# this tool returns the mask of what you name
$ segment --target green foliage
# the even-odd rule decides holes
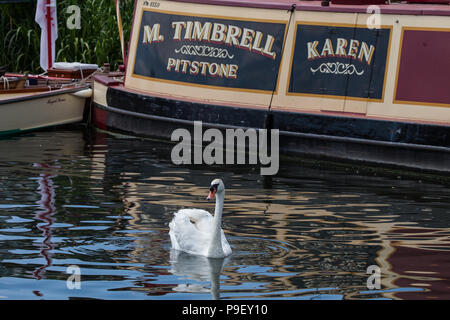
[[[65,61],[72,62],[94,63],[100,66],[109,62],[114,70],[122,61],[122,55],[116,17],[115,0],[57,0],[58,28],[58,38],[56,42],[56,61],[61,62]],[[40,43],[40,27],[34,20],[36,8],[36,3],[28,3],[24,4],[8,4],[0,5],[0,66],[7,65],[8,71],[19,72],[29,71],[35,73],[43,72],[39,65]],[[121,0],[121,11],[126,49],[128,43],[134,6],[134,0]],[[71,5],[78,5],[81,12],[81,28],[70,30],[66,24],[68,19],[73,13],[67,13],[67,8]]]

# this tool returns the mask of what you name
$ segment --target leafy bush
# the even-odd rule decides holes
[[[56,42],[56,61],[61,62],[67,61],[72,62],[94,63],[100,66],[109,62],[114,70],[122,61],[121,49],[116,17],[115,0],[57,0],[58,28],[58,38]],[[0,5],[0,66],[7,65],[9,71],[20,72],[29,71],[35,73],[43,72],[39,65],[40,43],[40,28],[34,20],[36,8],[36,3],[24,3],[20,4],[6,4]],[[134,6],[134,0],[121,0],[121,11],[126,49],[129,36]],[[81,28],[72,30],[67,27],[66,22],[72,13],[67,13],[67,8],[71,5],[79,6],[81,14]]]

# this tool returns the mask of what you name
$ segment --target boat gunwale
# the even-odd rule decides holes
[[[216,5],[269,9],[279,9],[290,10],[294,4],[296,11],[312,11],[350,13],[366,13],[370,5],[343,5],[330,3],[330,6],[322,6],[320,1],[311,0],[309,1],[286,1],[282,2],[278,1],[237,0],[172,0],[178,2],[207,5]],[[421,4],[401,3],[399,4],[392,4],[376,5],[380,9],[380,13],[385,14],[417,15],[450,16],[450,5],[440,4],[431,4],[427,3]]]
[[[191,103],[205,103],[218,106],[224,106],[232,108],[241,108],[260,109],[262,108],[249,105],[229,102],[225,105],[222,101],[210,101],[206,102],[201,99],[197,99],[190,97],[183,97],[160,93],[146,91],[128,87],[122,82],[101,75],[94,76],[94,81],[109,88],[130,93],[135,94],[159,98]],[[322,116],[334,116],[342,118],[356,118],[380,121],[396,121],[400,122],[436,126],[442,126],[449,127],[450,123],[433,120],[425,120],[401,118],[396,118],[367,115],[357,113],[330,111],[306,110],[308,109],[296,110],[295,108],[283,107],[277,106],[276,109],[280,111],[315,115]]]
[[[30,100],[42,98],[49,97],[62,94],[68,94],[77,92],[83,90],[87,89],[90,87],[87,83],[86,85],[79,86],[66,88],[62,88],[49,91],[45,91],[41,93],[39,92],[21,93],[23,95],[16,97],[4,99],[0,99],[0,106],[7,104],[15,103]]]

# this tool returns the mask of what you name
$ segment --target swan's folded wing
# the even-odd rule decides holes
[[[181,209],[174,214],[177,215],[184,215],[188,217],[191,221],[196,222],[202,219],[207,218],[212,218],[211,214],[208,212],[204,210],[200,209]]]
[[[182,209],[175,213],[175,215],[179,217],[183,217],[183,216],[187,217],[192,224],[200,231],[209,232],[210,228],[211,228],[210,224],[211,224],[213,220],[213,216],[208,212],[204,210],[200,209]]]
[[[175,213],[173,220],[169,223],[170,232],[169,232],[171,239],[173,248],[195,254],[202,254],[205,249],[205,243],[209,243],[209,233],[200,231],[205,227],[203,223],[213,218],[208,212],[201,213],[191,209],[184,209]],[[192,223],[190,219],[195,219],[197,223]],[[198,211],[202,211],[204,210],[196,210]]]

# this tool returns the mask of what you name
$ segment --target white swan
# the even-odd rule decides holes
[[[212,258],[222,258],[230,255],[232,251],[230,246],[221,227],[222,213],[224,200],[225,188],[221,179],[216,179],[211,182],[210,192],[207,198],[209,200],[216,196],[216,203],[214,216],[205,210],[197,209],[183,209],[176,212],[173,219],[169,225],[170,230],[169,233],[173,249],[183,251],[192,254],[200,255]]]

